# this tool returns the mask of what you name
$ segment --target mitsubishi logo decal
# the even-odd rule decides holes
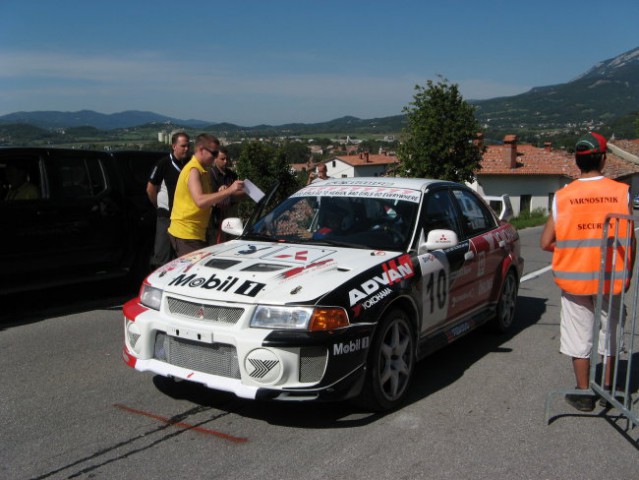
[[[252,358],[247,359],[254,368],[254,369],[250,374],[251,377],[256,378],[263,378],[280,362],[277,360],[263,360]]]
[[[244,367],[249,377],[256,382],[263,384],[272,384],[279,380],[284,371],[282,362],[278,356],[272,351],[266,348],[258,348],[249,352],[244,361]]]

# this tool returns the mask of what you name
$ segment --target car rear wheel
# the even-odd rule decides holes
[[[373,340],[369,354],[368,364],[367,381],[362,397],[363,402],[374,410],[380,411],[392,409],[401,404],[405,397],[413,374],[415,362],[415,343],[412,326],[405,312],[398,309],[393,309],[385,315]]]
[[[515,310],[518,292],[518,286],[516,277],[512,270],[509,270],[504,280],[501,291],[497,308],[496,316],[493,322],[494,329],[499,332],[504,333],[511,329],[514,323]]]

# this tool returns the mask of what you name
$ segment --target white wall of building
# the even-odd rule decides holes
[[[497,195],[508,194],[511,199],[514,215],[518,216],[521,210],[522,197],[530,196],[530,211],[540,208],[547,212],[549,211],[549,206],[554,193],[559,189],[570,183],[571,179],[564,177],[545,175],[525,176],[503,175],[480,176],[478,181],[470,186],[483,195]]]
[[[327,175],[334,178],[372,177],[381,176],[387,171],[388,165],[371,163],[370,165],[358,165],[354,167],[336,158],[325,162],[327,167]]]

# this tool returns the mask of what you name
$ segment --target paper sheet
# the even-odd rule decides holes
[[[257,203],[264,197],[265,193],[251,181],[248,179],[244,179],[244,190],[247,195],[253,200]]]

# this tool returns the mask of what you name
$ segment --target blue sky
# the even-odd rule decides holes
[[[597,63],[638,47],[637,23],[639,7],[637,0],[603,2],[566,0],[505,1],[420,0],[262,1],[138,1],[2,0],[0,6],[0,115],[20,111],[57,110],[61,111],[94,110],[105,114],[139,109],[179,118],[233,123],[245,126],[296,122],[313,123],[350,115],[365,119],[399,114],[413,98],[414,86],[442,76],[458,85],[465,100],[515,95],[533,87],[568,82]]]

